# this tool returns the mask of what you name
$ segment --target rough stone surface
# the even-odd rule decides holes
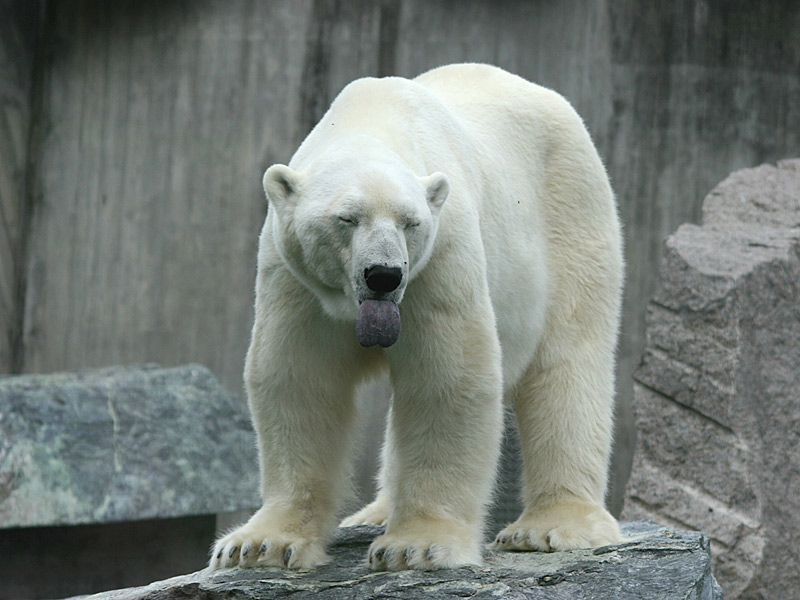
[[[715,574],[728,598],[791,598],[800,590],[800,426],[800,159],[734,172],[705,198],[702,226],[684,225],[667,240],[660,289],[648,307],[646,344],[640,368],[635,372],[634,401],[639,441],[622,518],[651,518],[658,522],[702,530],[711,537]]]
[[[230,569],[212,572],[202,571],[141,587],[102,593],[89,597],[95,600],[182,599],[186,598],[229,599],[313,598],[317,600],[350,598],[365,599],[390,598],[556,599],[721,600],[722,594],[711,573],[708,538],[704,534],[661,528],[650,522],[626,523],[622,530],[629,538],[626,542],[593,550],[553,553],[528,553],[488,552],[484,567],[424,572],[374,573],[365,566],[364,559],[369,543],[383,528],[364,526],[338,529],[330,551],[333,560],[327,565],[306,573],[281,571],[276,569]]]
[[[117,367],[73,373],[0,377],[0,528],[51,525],[68,525],[211,514],[258,506],[258,471],[253,434],[246,407],[223,390],[210,371],[198,364],[166,369],[151,365],[139,367]]]

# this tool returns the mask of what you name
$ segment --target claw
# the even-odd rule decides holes
[[[394,548],[390,548],[385,551],[383,558],[384,561],[387,566],[388,567],[395,557],[396,551]]]
[[[260,556],[264,555],[266,552],[268,547],[268,543],[265,539],[260,546],[257,555]]]
[[[238,546],[232,546],[228,554],[228,558],[232,558],[238,549]]]
[[[293,555],[293,551],[291,547],[290,547],[285,550],[283,557],[284,566],[288,567],[289,566],[289,562],[291,559]]]

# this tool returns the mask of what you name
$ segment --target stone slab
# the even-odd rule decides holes
[[[552,553],[518,553],[487,551],[485,566],[427,572],[405,571],[394,573],[369,571],[364,561],[369,544],[384,528],[365,526],[338,529],[330,551],[332,559],[329,564],[309,572],[289,572],[271,568],[241,569],[237,568],[211,572],[205,570],[142,587],[107,592],[90,596],[91,600],[125,600],[202,598],[208,600],[236,598],[240,600],[286,598],[319,600],[349,598],[364,600],[383,598],[436,598],[578,600],[613,598],[617,600],[722,600],[722,594],[711,572],[709,540],[704,534],[660,527],[651,522],[623,523],[623,532],[629,539],[623,543],[592,550]]]
[[[192,364],[169,369],[156,366],[116,367],[77,372],[0,377],[0,528],[98,523],[210,514],[258,507],[258,471],[254,436],[246,405],[226,392],[207,368]]]

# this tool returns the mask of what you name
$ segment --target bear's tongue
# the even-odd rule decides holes
[[[359,343],[366,348],[377,345],[385,348],[394,344],[399,337],[401,326],[399,310],[395,302],[384,300],[375,300],[369,299],[361,302],[356,321],[356,331]]]

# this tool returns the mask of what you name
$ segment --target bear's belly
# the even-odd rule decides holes
[[[512,252],[503,256],[515,256],[516,260],[512,262],[505,260],[492,260],[492,254],[487,252],[490,296],[495,317],[496,327],[502,351],[504,392],[507,391],[517,383],[533,360],[545,329],[548,309],[547,268],[542,248],[531,249],[524,243],[525,248],[512,248]],[[529,257],[525,261],[520,257]]]
[[[517,383],[533,360],[545,327],[546,307],[544,301],[536,302],[521,306],[516,302],[501,302],[493,303],[497,330],[502,352],[502,360],[504,392],[508,392]]]

